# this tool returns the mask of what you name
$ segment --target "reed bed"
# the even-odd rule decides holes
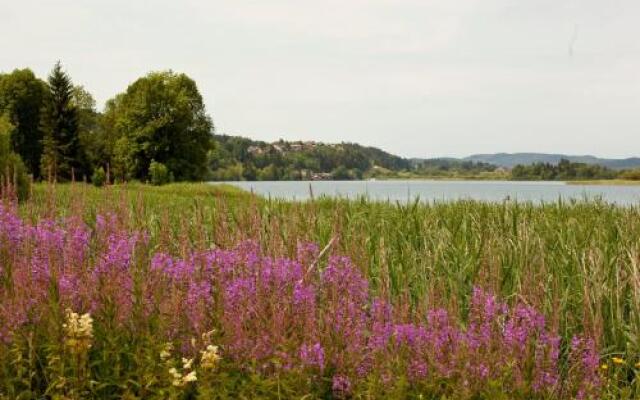
[[[639,363],[640,207],[621,207],[599,202],[558,202],[550,204],[458,202],[444,203],[392,203],[320,198],[302,203],[262,199],[229,187],[195,185],[94,187],[75,185],[36,185],[30,199],[18,206],[5,200],[0,238],[2,322],[0,394],[6,398],[37,398],[44,395],[61,398],[406,398],[635,398]],[[34,280],[34,264],[48,270],[45,281]],[[19,239],[8,237],[10,225],[23,232]]]

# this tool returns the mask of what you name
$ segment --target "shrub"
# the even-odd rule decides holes
[[[168,168],[163,164],[152,160],[149,167],[149,172],[150,180],[153,185],[163,185],[172,182],[172,175]]]
[[[626,170],[621,173],[620,176],[621,179],[636,180],[640,180],[640,167],[636,169]]]
[[[10,137],[13,127],[6,116],[0,116],[0,194],[5,194],[16,195],[19,200],[25,199],[29,193],[30,180],[25,166],[19,155],[11,151],[10,141]]]
[[[95,169],[91,178],[91,182],[97,187],[102,187],[106,182],[106,174],[104,170],[104,168],[100,167],[96,169]]]

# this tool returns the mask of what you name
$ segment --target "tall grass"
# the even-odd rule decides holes
[[[321,251],[318,263],[326,263],[332,255],[346,255],[366,277],[372,295],[384,298],[407,315],[419,316],[429,309],[445,309],[465,324],[472,309],[473,287],[483,287],[511,305],[532,306],[546,316],[548,326],[562,338],[563,359],[567,360],[572,337],[583,334],[593,337],[602,357],[601,364],[611,366],[606,372],[608,395],[614,398],[633,395],[640,342],[640,207],[621,207],[599,202],[560,202],[539,205],[513,202],[487,203],[468,201],[405,204],[324,198],[302,203],[262,199],[229,187],[213,187],[205,185],[171,185],[163,187],[121,186],[102,189],[77,184],[56,186],[36,185],[30,200],[20,205],[19,214],[28,222],[79,216],[91,228],[96,226],[96,216],[116,213],[127,232],[143,231],[148,233],[148,248],[187,260],[194,252],[233,248],[239,243],[254,241],[265,256],[296,258],[300,243],[316,243]]]

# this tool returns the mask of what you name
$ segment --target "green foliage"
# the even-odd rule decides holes
[[[206,171],[207,152],[210,148],[212,124],[206,113],[202,98],[194,81],[185,75],[168,71],[151,73],[131,84],[123,94],[115,97],[108,105],[104,116],[106,129],[111,131],[105,134],[113,142],[113,168],[122,179],[134,179],[147,180],[150,173],[149,169],[152,159],[163,164],[174,173],[176,180],[198,180],[204,178]]]
[[[577,163],[571,162],[563,158],[557,165],[546,163],[537,163],[529,165],[518,165],[513,168],[511,172],[512,179],[517,180],[568,180],[591,179],[613,179],[619,174],[615,171],[606,167],[595,164]]]
[[[101,114],[97,112],[95,100],[91,94],[81,86],[74,86],[72,93],[72,102],[77,111],[78,117],[78,138],[81,151],[81,158],[79,161],[82,165],[83,170],[86,172],[108,165],[108,161],[104,149],[105,148]]]
[[[11,135],[15,128],[13,126],[6,115],[0,115],[0,194],[6,193],[15,195],[21,200],[27,198],[29,193],[30,180],[25,166],[20,156],[12,151],[11,146]]]
[[[96,213],[112,210],[115,202],[122,221],[134,231],[145,230],[153,246],[162,246],[169,253],[182,254],[187,244],[228,246],[240,238],[258,238],[264,252],[272,255],[295,254],[298,243],[309,240],[328,247],[329,254],[349,255],[370,279],[372,291],[414,300],[415,308],[407,309],[407,313],[421,313],[427,305],[465,309],[472,286],[477,283],[492,288],[506,299],[526,298],[552,318],[548,320],[566,340],[582,328],[594,332],[605,351],[623,355],[627,363],[624,367],[609,365],[610,376],[603,373],[607,391],[601,399],[638,398],[628,385],[632,379],[637,386],[639,370],[634,368],[640,349],[640,313],[636,280],[640,230],[640,207],[619,207],[599,202],[559,202],[540,205],[512,202],[495,204],[471,201],[403,204],[325,199],[298,203],[257,198],[225,185],[175,184],[160,186],[129,184],[100,189],[82,185],[56,185],[56,195],[50,198],[51,187],[36,185],[32,201],[20,207],[23,215],[78,215],[92,225]],[[99,379],[92,383],[95,393],[84,398],[170,398],[171,386],[158,358],[159,349],[151,333],[133,339],[125,330],[96,331],[101,346],[92,349],[92,367]],[[197,398],[301,398],[331,398],[321,387],[310,387],[292,372],[271,380],[249,370],[231,370],[222,365],[212,379],[199,375],[197,393],[185,390],[184,397]],[[48,382],[33,382],[29,379],[31,368],[56,367],[53,348],[50,353],[33,352],[26,334],[0,370],[3,393],[10,399]],[[418,398],[418,392],[431,399],[428,386],[411,392],[401,380],[389,383],[375,382],[357,389],[362,398]],[[506,398],[497,382],[488,382],[482,399]],[[447,399],[469,398],[452,391]],[[152,333],[153,323],[136,325]],[[64,371],[68,382],[73,378],[69,368]]]
[[[104,168],[100,167],[98,167],[98,168],[94,170],[91,180],[92,184],[97,187],[101,187],[106,183],[107,177]]]
[[[421,160],[416,160],[412,163],[415,172],[422,175],[437,177],[438,176],[445,176],[458,175],[465,176],[484,173],[494,172],[497,170],[497,166],[488,163],[469,161],[462,161],[454,159],[440,158],[435,159]]]
[[[343,166],[338,166],[331,174],[331,178],[335,180],[345,180],[362,179],[362,171],[356,168],[350,170]]]
[[[620,179],[635,180],[640,180],[640,168],[637,169],[625,170],[620,173],[619,177]]]
[[[338,179],[362,179],[364,172],[380,166],[397,170],[410,168],[409,161],[372,147],[366,147],[351,143],[329,144],[310,142],[287,142],[283,140],[270,144],[241,137],[220,135],[214,137],[213,146],[208,155],[209,178],[213,180],[284,180],[327,179],[338,173]]]
[[[40,127],[42,110],[50,100],[49,91],[45,82],[37,78],[30,69],[17,69],[9,74],[0,75],[0,114],[6,114],[14,127],[11,136],[11,147],[24,161],[29,172],[35,176],[39,176],[42,151],[42,142],[43,136]]]
[[[150,182],[154,185],[163,185],[169,183],[173,180],[173,175],[165,165],[154,160],[152,160],[149,167],[149,174]]]
[[[43,153],[41,163],[41,171],[44,176],[51,176],[56,179],[69,180],[73,178],[79,179],[87,175],[87,164],[79,136],[80,127],[79,122],[79,113],[73,97],[75,88],[68,74],[63,70],[60,61],[55,66],[48,78],[51,101],[44,109],[45,115],[40,122],[44,137],[43,142]]]

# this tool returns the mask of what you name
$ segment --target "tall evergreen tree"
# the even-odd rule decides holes
[[[84,158],[79,138],[79,126],[78,111],[73,100],[74,87],[70,78],[58,61],[48,78],[49,89],[51,94],[51,102],[46,111],[46,116],[42,119],[43,141],[42,172],[44,176],[50,175],[65,180],[71,179],[73,174],[78,179],[88,173],[84,169]]]

